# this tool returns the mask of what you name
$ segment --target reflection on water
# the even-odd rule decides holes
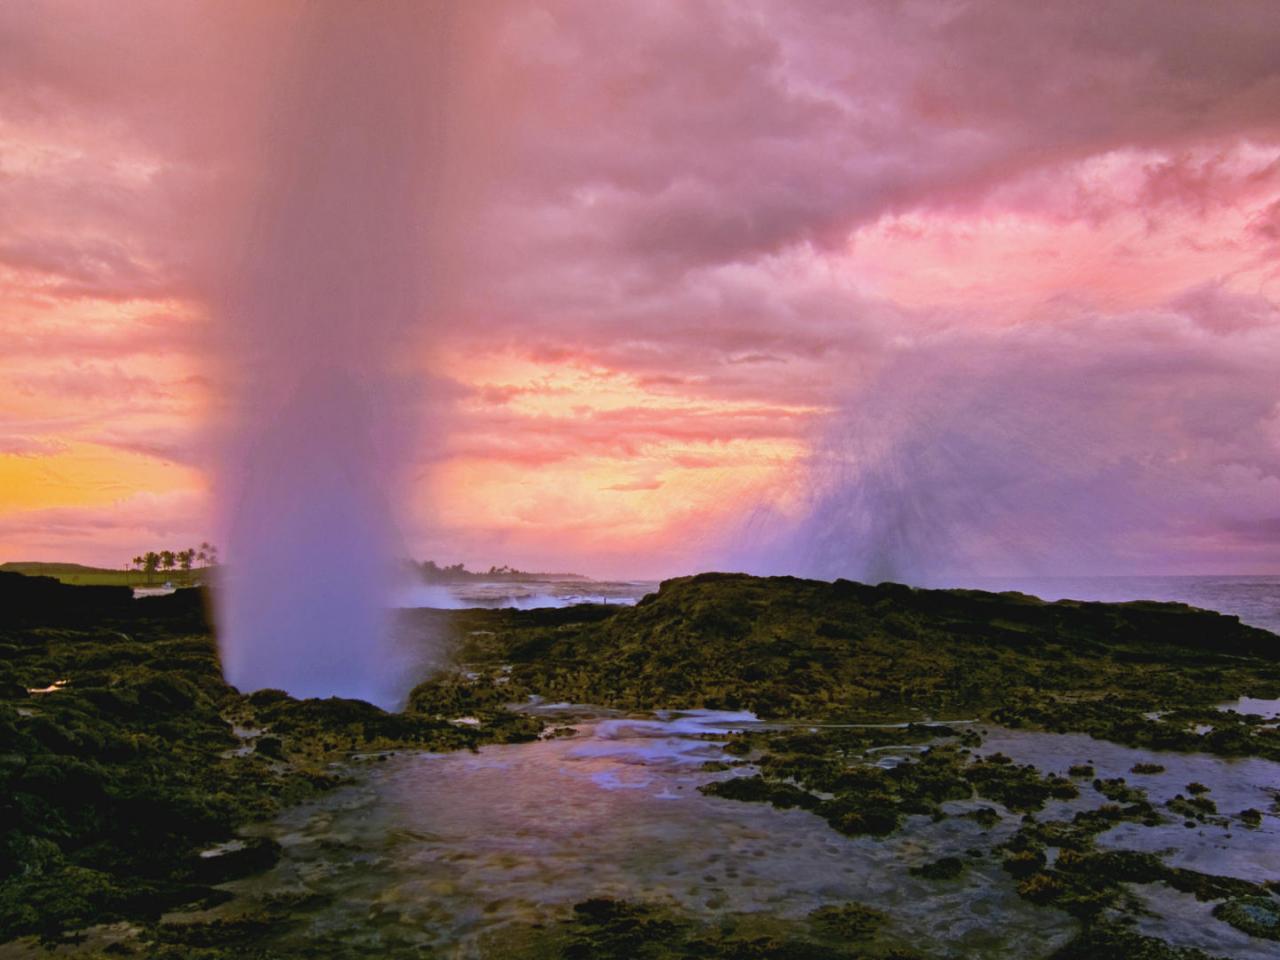
[[[1250,697],[1241,697],[1234,701],[1222,704],[1217,709],[1238,713],[1242,715],[1253,715],[1268,719],[1280,719],[1280,699],[1269,699]]]
[[[978,754],[1002,753],[1019,763],[1031,763],[1042,771],[1067,774],[1071,764],[1090,763],[1099,779],[1124,778],[1129,785],[1142,788],[1157,809],[1179,794],[1186,796],[1192,782],[1208,788],[1205,796],[1213,799],[1224,822],[1187,824],[1165,808],[1166,822],[1153,827],[1124,821],[1095,838],[1099,848],[1157,853],[1167,865],[1258,882],[1280,881],[1280,820],[1273,806],[1280,797],[1280,764],[1255,758],[1222,758],[1208,755],[1134,749],[1076,734],[1035,733],[989,728]],[[1137,924],[1141,932],[1217,956],[1248,960],[1275,960],[1276,944],[1248,936],[1212,917],[1213,902],[1202,903],[1161,883],[1130,886],[1151,913]],[[1081,797],[1071,801],[1050,801],[1036,819],[1069,820],[1078,811],[1098,806],[1102,797],[1081,781]],[[1226,820],[1249,808],[1270,812],[1257,827],[1244,827],[1239,820]],[[1137,763],[1155,763],[1165,769],[1157,773],[1134,773]],[[1255,705],[1277,705],[1277,701],[1254,701]]]
[[[576,735],[464,753],[396,755],[365,767],[359,784],[292,811],[260,829],[282,842],[286,855],[271,872],[235,883],[232,911],[259,902],[288,907],[301,924],[290,936],[299,942],[320,938],[374,951],[431,945],[448,957],[477,957],[484,935],[510,923],[546,921],[567,915],[572,904],[595,895],[668,902],[707,916],[756,911],[797,918],[824,904],[858,901],[889,912],[892,936],[934,957],[1045,958],[1074,934],[1075,926],[1063,913],[1024,902],[990,849],[1016,831],[1021,816],[1010,814],[988,831],[971,818],[910,818],[906,829],[886,840],[843,837],[810,813],[703,796],[697,786],[735,772],[706,772],[706,761],[732,761],[722,750],[724,733],[758,723],[751,714],[697,711],[636,717],[560,704],[530,706],[551,716],[577,713]],[[1099,777],[1125,777],[1159,805],[1198,780],[1226,815],[1248,807],[1269,810],[1280,764],[1183,754],[1156,754],[1161,774],[1134,775],[1130,768],[1153,754],[1077,736],[988,728],[979,754],[1002,752],[1017,761],[1064,774],[1073,763],[1092,762]],[[1176,817],[1157,829],[1124,822],[1098,839],[1101,847],[1158,851],[1173,865],[1254,880],[1280,879],[1280,830],[1270,814],[1258,829],[1201,824],[1191,831]],[[1249,960],[1269,958],[1274,945],[1246,937],[1160,889],[1134,888],[1160,913],[1143,926],[1174,943],[1204,944],[1217,938],[1211,953]],[[908,869],[953,854],[971,864],[959,880],[935,882],[911,875]],[[1080,799],[1052,802],[1037,819],[1064,819],[1105,801],[1083,780]],[[947,804],[953,814],[996,804],[975,800]],[[881,762],[897,762],[914,747],[877,754]]]
[[[1124,778],[1128,784],[1144,789],[1150,802],[1159,808],[1179,794],[1188,796],[1188,784],[1201,783],[1224,817],[1237,815],[1244,809],[1270,810],[1280,786],[1280,764],[1256,758],[1227,759],[1204,754],[1142,750],[1097,740],[1082,734],[1031,733],[994,728],[989,731],[978,754],[1001,752],[1019,763],[1031,763],[1042,771],[1066,775],[1071,764],[1090,763],[1099,779]],[[1266,816],[1257,828],[1245,828],[1237,821],[1221,825],[1197,824],[1193,830],[1185,827],[1182,818],[1166,812],[1169,821],[1155,828],[1124,821],[1097,838],[1099,847],[1160,853],[1167,864],[1216,875],[1237,877],[1257,882],[1280,879],[1280,817]],[[1103,798],[1082,781],[1082,797],[1071,801],[1051,801],[1037,819],[1068,819],[1079,810],[1097,806]],[[1161,773],[1133,773],[1134,764],[1153,762],[1165,768]]]
[[[696,787],[726,773],[704,773],[703,762],[726,759],[717,735],[754,721],[750,715],[698,712],[647,718],[592,719],[578,725],[577,736],[447,755],[403,754],[376,765],[361,784],[286,814],[266,829],[285,846],[286,856],[272,872],[233,885],[243,897],[293,903],[306,921],[306,936],[388,946],[431,942],[450,956],[475,956],[479,937],[503,924],[565,916],[573,903],[596,895],[666,901],[710,916],[727,911],[759,911],[799,918],[820,905],[856,900],[889,910],[900,938],[944,956],[959,951],[970,957],[1041,957],[1070,937],[1074,925],[1062,914],[1026,904],[993,858],[977,861],[961,880],[941,884],[909,875],[908,868],[992,842],[990,837],[1012,834],[1015,821],[986,834],[972,819],[913,820],[910,830],[888,841],[843,837],[812,814],[703,796]]]

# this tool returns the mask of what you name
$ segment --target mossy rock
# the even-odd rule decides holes
[[[599,897],[577,903],[571,917],[558,923],[504,928],[490,939],[486,956],[526,960],[707,960],[863,960],[868,954],[849,939],[864,940],[881,923],[881,914],[853,904],[814,912],[808,924],[759,914],[723,915],[713,924],[666,904],[642,903]],[[874,956],[901,960],[918,960],[910,955],[889,951]]]
[[[1212,912],[1215,917],[1228,923],[1250,936],[1280,941],[1280,904],[1275,899],[1265,896],[1251,896],[1228,900],[1216,906]]]
[[[1027,849],[1007,852],[1002,862],[1003,869],[1012,876],[1019,879],[1028,877],[1041,871],[1047,863],[1047,858],[1042,849]]]
[[[1131,766],[1130,773],[1140,775],[1157,775],[1165,772],[1166,768],[1162,764],[1151,762],[1138,762]]]
[[[278,737],[270,735],[263,735],[253,741],[254,750],[260,755],[272,759],[280,760],[284,758],[284,745],[282,740]]]
[[[1090,925],[1075,939],[1052,955],[1048,960],[1223,960],[1195,948],[1176,947],[1161,939],[1144,935],[1114,924],[1095,923]]]
[[[911,868],[910,873],[932,880],[953,880],[958,878],[964,873],[966,866],[963,860],[958,857],[951,856],[943,858],[921,866]]]
[[[837,905],[825,906],[812,911],[807,917],[820,934],[833,938],[855,941],[868,939],[874,936],[888,921],[888,915],[882,911],[859,903],[848,903]]]
[[[31,932],[51,936],[65,929],[72,929],[119,918],[119,910],[131,893],[130,887],[119,884],[109,873],[72,865],[67,865],[48,873],[39,873],[0,884],[0,943],[19,933]]]

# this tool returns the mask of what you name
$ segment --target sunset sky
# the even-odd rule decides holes
[[[819,574],[1280,572],[1280,2],[1070,2],[582,1],[490,3],[459,102],[476,176],[457,215],[447,284],[395,367],[413,490],[400,518],[404,552],[422,558],[643,577],[725,566]],[[0,8],[0,560],[64,560],[118,566],[140,551],[222,539],[215,481],[229,376],[217,285],[243,231],[264,145],[263,111],[298,19],[293,4],[253,2],[18,2]]]

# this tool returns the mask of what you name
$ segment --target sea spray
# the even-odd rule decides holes
[[[1073,342],[1027,330],[958,333],[892,351],[879,366],[838,397],[813,438],[808,456],[800,462],[790,512],[761,509],[736,534],[723,565],[748,571],[930,586],[960,582],[977,575],[1115,571],[1132,564],[1147,532],[1170,528],[1193,512],[1181,492],[1202,482],[1175,455],[1195,431],[1192,382],[1174,392],[1148,371],[1142,340],[1116,342],[1104,356],[1086,325]]]
[[[415,404],[401,364],[431,313],[446,236],[444,192],[450,169],[450,101],[460,34],[459,17],[444,4],[310,4],[299,17],[268,96],[259,175],[227,296],[225,357],[231,425],[219,487],[227,528],[227,572],[218,594],[220,641],[226,678],[240,689],[281,688],[297,696],[347,696],[394,707],[405,695],[406,673],[390,639],[388,594],[400,545],[396,530]]]

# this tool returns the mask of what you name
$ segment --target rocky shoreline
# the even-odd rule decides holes
[[[1143,927],[1140,891],[1156,884],[1211,904],[1219,923],[1261,943],[1280,934],[1275,877],[1224,877],[1172,864],[1151,851],[1100,848],[1097,837],[1124,824],[1126,829],[1248,832],[1274,820],[1280,808],[1233,808],[1191,782],[1156,803],[1144,784],[1157,782],[1158,751],[1280,761],[1280,732],[1269,717],[1219,710],[1223,700],[1280,698],[1280,638],[1224,616],[1175,604],[1046,603],[1022,596],[710,574],[668,582],[634,608],[582,606],[551,611],[406,611],[405,629],[452,636],[455,666],[418,684],[401,714],[342,699],[299,701],[275,690],[244,696],[224,683],[199,592],[132,601],[108,588],[67,587],[39,579],[0,574],[0,753],[5,831],[0,858],[0,957],[42,942],[82,956],[271,957],[288,912],[175,924],[174,911],[198,915],[227,900],[225,881],[271,867],[280,853],[272,841],[243,834],[244,826],[348,782],[361,765],[395,750],[462,751],[573,730],[548,716],[509,708],[532,697],[635,711],[680,708],[746,710],[790,724],[735,734],[707,795],[812,812],[843,836],[889,837],[926,818],[966,817],[991,835],[983,847],[923,864],[919,876],[943,889],[979,862],[996,864],[1025,900],[1078,918],[1081,934],[1055,956],[1198,958],[1211,954],[1166,943]],[[717,927],[666,905],[605,898],[581,902],[570,917],[504,933],[493,956],[566,957],[907,957],[901,945],[877,940],[875,909],[836,903],[799,923],[758,916],[726,918]],[[1132,777],[1098,776],[1084,756],[1057,771],[984,749],[988,729],[1080,734],[1152,753]],[[103,941],[72,942],[85,929],[128,931]],[[912,749],[891,765],[877,760],[888,747]],[[963,715],[981,723],[949,726],[928,718]],[[338,957],[355,955],[318,943],[309,955]]]

